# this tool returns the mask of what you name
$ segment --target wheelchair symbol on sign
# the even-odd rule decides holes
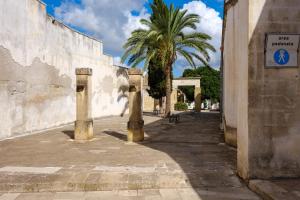
[[[276,51],[274,55],[274,59],[277,64],[281,65],[285,65],[289,62],[290,56],[287,50],[283,49],[280,49]]]

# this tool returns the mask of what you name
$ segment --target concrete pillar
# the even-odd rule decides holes
[[[128,70],[129,78],[129,114],[128,129],[128,133],[127,137],[129,142],[136,142],[143,141],[144,139],[144,128],[143,130],[144,123],[142,115],[142,98],[141,94],[142,88],[141,89],[142,85],[141,78],[142,80],[142,74],[141,70],[133,68],[132,68]]]
[[[92,69],[88,68],[80,68],[76,69],[76,107],[77,107],[76,112],[75,133],[75,137],[74,135],[75,140],[88,140],[92,138],[93,136],[93,126],[92,113],[91,102],[92,94],[91,90],[92,85],[91,80],[92,73]]]
[[[194,93],[195,105],[195,111],[197,112],[201,112],[201,88],[199,87],[195,87]]]

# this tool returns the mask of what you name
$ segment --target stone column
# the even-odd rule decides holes
[[[76,71],[76,79],[77,83],[76,92],[76,108],[77,106],[76,112],[75,133],[75,137],[74,135],[75,140],[88,140],[92,138],[93,136],[93,124],[92,115],[91,100],[92,96],[91,92],[92,86],[91,80],[92,76],[92,69],[88,68],[77,68]]]
[[[195,111],[197,112],[201,112],[201,88],[199,87],[195,87],[194,93],[195,105]]]
[[[127,137],[129,142],[136,142],[143,141],[144,139],[144,128],[143,130],[144,123],[142,115],[142,98],[141,94],[142,88],[141,89],[142,85],[141,78],[142,80],[142,74],[141,70],[133,68],[132,68],[128,70],[129,78],[129,114],[128,129],[128,133]]]

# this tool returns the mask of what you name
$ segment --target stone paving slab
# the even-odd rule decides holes
[[[255,192],[260,195],[263,199],[272,200],[300,200],[300,179],[282,179],[278,180],[251,180],[249,183],[249,187]]]
[[[236,150],[225,145],[223,138],[219,130],[219,115],[210,113],[182,113],[180,122],[176,124],[171,124],[165,119],[150,115],[144,116],[146,137],[144,142],[136,144],[126,142],[126,123],[129,117],[112,117],[95,120],[94,125],[95,138],[88,142],[79,143],[73,140],[73,126],[68,126],[34,135],[7,140],[0,142],[0,158],[0,192],[31,193],[39,192],[45,195],[62,192],[79,192],[104,191],[102,195],[113,190],[122,191],[126,198],[131,198],[132,191],[143,191],[153,193],[153,198],[164,198],[165,193],[171,197],[183,199],[193,199],[194,194],[201,195],[211,199],[216,195],[226,194],[225,187],[229,192],[226,197],[233,198],[232,194],[238,193],[247,197],[246,199],[258,199],[236,175]],[[36,194],[21,194],[19,198],[27,196]],[[60,169],[54,172],[49,173],[49,169]],[[195,193],[185,191],[195,190]],[[156,195],[158,189],[160,196]],[[174,190],[172,195],[169,190]]]
[[[251,192],[247,191],[240,191],[240,194],[233,194],[230,188],[223,188],[223,191],[216,191],[213,189],[207,189],[207,190],[188,188],[184,188],[180,189],[161,189],[139,190],[131,190],[109,191],[78,192],[60,192],[30,193],[7,193],[0,196],[0,200],[103,200],[156,200],[219,200],[259,200],[259,198],[254,196]]]
[[[61,169],[60,167],[15,167],[8,166],[0,168],[0,172],[6,172],[19,173],[23,173],[40,174],[53,174]]]

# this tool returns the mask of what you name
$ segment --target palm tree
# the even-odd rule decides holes
[[[152,58],[159,58],[163,67],[166,77],[166,104],[165,117],[170,115],[172,84],[172,67],[179,55],[186,59],[191,66],[196,67],[195,59],[201,61],[204,65],[208,65],[207,63],[210,59],[208,52],[208,50],[215,51],[214,47],[207,42],[211,38],[209,35],[202,33],[196,31],[196,25],[200,20],[198,15],[194,14],[188,14],[186,10],[175,9],[172,3],[169,8],[162,0],[156,0],[151,4],[152,14],[150,19],[142,19],[140,22],[146,27],[135,30],[131,34],[131,36],[124,45],[125,52],[121,59],[123,63],[127,60],[129,65],[136,67],[139,63],[144,62],[144,67],[147,68]]]

